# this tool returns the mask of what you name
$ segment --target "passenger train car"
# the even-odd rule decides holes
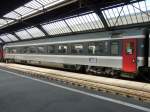
[[[139,67],[143,65],[144,37],[142,30],[138,29],[132,29],[128,30],[122,30],[115,32],[111,32],[103,33],[103,32],[84,34],[79,34],[73,35],[54,38],[35,40],[23,42],[9,43],[4,46],[4,53],[5,51],[4,57],[7,62],[9,61],[25,63],[32,64],[36,64],[40,65],[56,67],[61,68],[77,70],[81,70],[86,72],[101,75],[101,74],[106,75],[115,76],[113,75],[128,77],[133,77],[137,76],[137,72]],[[149,64],[150,62],[150,56],[149,58]]]

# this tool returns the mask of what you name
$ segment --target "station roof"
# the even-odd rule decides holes
[[[97,31],[108,31],[122,28],[137,27],[144,27],[149,25],[150,21],[150,0],[144,0],[146,1],[140,0],[100,0],[102,1],[96,0],[18,0],[12,0],[10,3],[10,0],[5,0],[4,4],[0,4],[1,9],[0,12],[0,43],[4,43],[20,41],[27,40],[42,38],[49,38],[54,37],[71,34],[83,33]]]

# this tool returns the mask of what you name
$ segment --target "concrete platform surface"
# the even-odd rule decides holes
[[[1,70],[0,71],[0,112],[150,112],[150,104],[148,103],[143,103],[139,101],[132,99],[114,95],[106,95],[109,93],[105,93],[95,92],[91,90],[86,90],[82,88],[78,87],[68,87],[67,85],[55,82],[51,82],[35,79],[17,74]]]

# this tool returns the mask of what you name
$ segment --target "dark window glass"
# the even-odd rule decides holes
[[[103,41],[95,43],[96,49],[95,50],[95,54],[98,55],[108,55],[109,48],[109,44],[108,41]]]
[[[104,53],[107,54],[108,54],[109,50],[109,43],[110,42],[106,41],[104,43]]]
[[[104,43],[103,42],[99,42],[98,46],[97,47],[97,52],[102,55],[104,52]]]
[[[55,53],[55,46],[53,45],[49,45],[48,48],[48,53]]]
[[[71,53],[76,54],[83,54],[83,45],[81,44],[74,44],[71,49]]]
[[[90,54],[94,55],[96,52],[96,45],[94,43],[90,43],[92,44],[89,44],[88,49],[88,54]]]
[[[30,54],[30,53],[33,54],[37,53],[37,50],[35,46],[31,46],[29,47],[23,47],[21,52],[25,54],[25,53]]]
[[[66,54],[68,50],[68,46],[66,45],[58,45],[58,53]]]
[[[16,54],[17,53],[17,49],[15,48],[9,48],[9,51],[8,52],[12,54]]]
[[[35,46],[31,46],[30,48],[29,46],[29,53],[33,54],[36,53],[37,53],[36,47]]]
[[[21,49],[22,48],[18,47],[15,49],[17,50],[17,54],[20,54],[21,53]]]
[[[45,54],[47,52],[46,47],[47,46],[37,46],[37,50],[39,54]]]
[[[19,47],[20,50],[19,51],[20,54],[24,54],[24,47]]]
[[[119,42],[117,41],[113,41],[115,42],[111,42],[111,55],[117,56],[118,54],[119,56]]]
[[[10,48],[5,48],[4,51],[5,49],[5,53],[10,53]]]
[[[29,53],[29,48],[27,47],[22,47],[22,48],[21,52],[24,53],[22,54]]]

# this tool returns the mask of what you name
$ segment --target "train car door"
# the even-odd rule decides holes
[[[137,51],[136,53],[137,49],[137,46],[136,48],[137,44],[137,40],[135,39],[126,39],[124,40],[123,41],[123,49],[122,53],[123,57],[123,66],[122,67],[124,68],[122,68],[124,72],[128,72],[135,73],[137,70]]]

